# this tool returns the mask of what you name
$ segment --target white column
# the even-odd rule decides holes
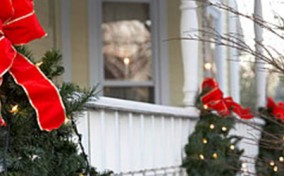
[[[196,96],[198,89],[198,83],[199,85],[198,78],[198,43],[197,41],[189,40],[181,40],[181,45],[183,62],[184,70],[184,85],[183,89],[184,95],[184,105],[186,106],[190,106],[194,105]],[[181,13],[181,25],[180,27],[181,37],[190,37],[188,36],[196,37],[198,34],[197,29],[198,31],[198,22],[196,10],[196,2],[191,0],[181,0],[181,7],[180,5]]]
[[[236,48],[230,47],[229,50],[229,76],[230,94],[233,98],[235,102],[239,103],[240,101],[240,82],[239,64],[239,60],[238,51]],[[232,13],[229,13],[229,21],[228,19],[229,27],[229,33],[234,37],[230,40],[236,41],[235,37],[237,37],[238,31],[237,32],[238,26],[238,21],[239,17],[236,15]],[[236,9],[237,7],[235,0],[229,0],[229,6],[232,8]]]
[[[265,64],[260,58],[258,54],[255,59],[256,59],[256,66],[255,64],[257,91],[257,107],[264,106],[265,106],[266,100],[266,75],[267,75],[264,69],[265,65]],[[263,38],[262,34],[263,34],[263,28],[255,23],[254,22],[255,39],[256,43],[255,46],[256,52],[260,54],[262,53],[262,49],[260,45],[257,43],[261,43],[263,42]],[[261,0],[255,0],[254,9],[254,14],[255,18],[258,18],[262,19],[262,7]]]

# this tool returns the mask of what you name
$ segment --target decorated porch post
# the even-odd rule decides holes
[[[229,59],[230,59],[229,64],[229,69],[230,67],[229,73],[230,77],[229,81],[230,89],[230,94],[236,102],[240,103],[240,89],[239,80],[240,82],[239,75],[239,63],[238,52],[236,48],[230,47],[232,48],[229,48],[230,52]],[[237,33],[238,35],[237,26],[238,20],[238,16],[232,13],[229,13],[229,21],[228,19],[229,25],[229,33],[234,37],[236,37]],[[229,0],[229,6],[233,8],[237,8],[236,5],[237,7],[235,0]],[[234,38],[232,40],[236,40]]]
[[[254,22],[255,40],[255,48],[257,53],[256,58],[256,65],[255,65],[257,89],[257,101],[256,103],[257,107],[261,107],[260,106],[264,107],[266,102],[266,73],[264,69],[265,65],[264,61],[262,61],[260,57],[261,57],[262,52],[261,43],[263,42],[263,38],[262,33],[263,35],[263,31],[262,27],[255,23]],[[261,0],[255,0],[254,9],[254,18],[258,19],[262,19],[262,7]]]
[[[187,106],[191,106],[195,104],[195,97],[198,90],[198,42],[193,40],[186,40],[182,39],[181,42],[182,54],[184,70],[184,85],[183,89],[184,95],[184,105]],[[196,10],[196,2],[191,0],[181,0],[181,4],[180,8],[181,12],[181,27],[180,25],[181,38],[187,38],[191,36],[193,37],[197,35],[198,35],[197,28],[198,30],[198,22]]]

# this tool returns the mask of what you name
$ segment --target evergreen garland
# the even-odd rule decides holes
[[[21,87],[17,85],[9,74],[5,74],[3,80],[3,84],[0,89],[0,95],[2,106],[2,115],[7,123],[7,127],[0,127],[0,159],[1,171],[0,175],[11,176],[71,176],[88,175],[92,176],[99,175],[109,175],[110,172],[99,174],[94,167],[89,166],[88,159],[81,142],[81,136],[78,132],[75,122],[78,115],[84,108],[84,104],[92,97],[96,95],[95,88],[90,90],[81,90],[77,85],[63,83],[59,88],[69,121],[57,130],[49,132],[41,131],[38,126],[34,109],[30,105],[26,95]],[[59,65],[61,61],[61,54],[57,51],[53,50],[46,53],[38,65],[42,71],[48,78],[53,80],[64,72],[64,68]],[[32,60],[30,52],[24,47],[18,47],[17,50]],[[73,139],[76,134],[78,142]]]
[[[283,148],[284,142],[283,143],[284,131],[284,124],[282,120],[280,119],[276,119],[272,114],[270,109],[262,108],[260,108],[261,119],[262,118],[265,122],[265,126],[264,124],[263,128],[259,142],[259,153],[256,162],[256,167],[257,175],[260,176],[268,176],[266,175],[273,176],[283,176],[284,174],[284,152]]]
[[[203,111],[200,116],[200,119],[195,128],[194,132],[189,136],[188,141],[185,147],[185,151],[186,157],[184,158],[182,166],[186,169],[187,174],[191,176],[232,176],[237,174],[241,169],[241,165],[240,156],[244,152],[237,147],[238,143],[241,139],[236,136],[230,136],[229,133],[230,129],[232,129],[235,123],[232,117],[223,118],[211,112],[207,111]]]
[[[232,128],[234,128],[235,122],[235,118],[232,116],[230,111],[235,107],[226,106],[225,100],[222,93],[218,94],[214,94],[214,90],[219,89],[218,84],[213,78],[207,78],[203,80],[201,92],[196,101],[196,106],[200,111],[200,118],[196,125],[193,133],[188,138],[188,142],[184,148],[185,154],[182,165],[186,170],[187,174],[190,176],[233,176],[240,172],[242,164],[240,157],[244,151],[238,148],[238,144],[241,139],[239,136],[230,135],[229,133]],[[221,116],[225,109],[228,114]],[[222,106],[213,106],[218,103]],[[205,95],[207,99],[205,100]]]

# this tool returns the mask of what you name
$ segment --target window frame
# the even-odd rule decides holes
[[[168,61],[167,44],[163,40],[167,39],[167,34],[166,1],[164,0],[95,0],[88,0],[88,17],[89,49],[89,84],[92,86],[98,84],[101,86],[130,87],[153,87],[154,91],[154,103],[159,104],[168,104],[169,99],[168,90]],[[124,80],[122,81],[104,80],[104,60],[102,51],[103,45],[101,26],[102,22],[102,6],[103,2],[111,2],[144,3],[149,3],[150,9],[150,16],[152,24],[151,26],[152,46],[152,70],[153,76],[152,80],[148,81],[141,81],[137,82]],[[101,95],[104,93],[102,91]]]

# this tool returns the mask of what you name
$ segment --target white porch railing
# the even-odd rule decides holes
[[[85,117],[80,119],[78,127],[83,136],[83,142],[86,150],[89,155],[90,162],[100,171],[111,169],[115,173],[123,173],[146,170],[150,171],[159,167],[162,173],[166,169],[172,170],[181,165],[184,145],[187,141],[188,136],[193,130],[198,118],[198,111],[194,108],[177,108],[123,100],[101,97],[101,98],[88,104],[88,112],[85,113]]]
[[[111,98],[101,97],[101,98],[88,104],[88,111],[84,113],[84,117],[78,121],[78,127],[83,136],[83,142],[87,153],[88,153],[91,165],[95,166],[99,171],[112,170],[115,174],[128,175],[167,175],[168,172],[171,175],[183,175],[184,171],[179,168],[182,162],[184,145],[187,143],[187,138],[193,131],[199,115],[197,109],[193,108],[181,108],[165,106],[115,99]],[[252,136],[257,139],[259,136],[259,132],[253,128],[240,123],[236,125],[236,130],[232,132],[239,135],[248,137]],[[240,147],[245,149],[245,155],[249,156],[248,160],[256,156],[258,149],[257,145],[250,145],[247,141],[243,140]],[[253,172],[254,168],[252,164],[248,164],[246,169]]]

